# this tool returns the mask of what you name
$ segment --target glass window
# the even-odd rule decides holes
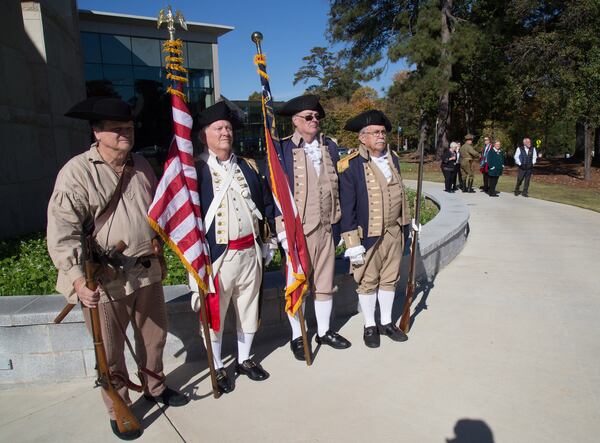
[[[101,63],[102,59],[101,58],[100,42],[99,35],[94,33],[81,32],[81,42],[83,50],[84,56],[84,61],[88,63]]]
[[[204,88],[189,88],[189,99],[193,107],[197,112],[201,111],[214,104],[213,93],[212,89]]]
[[[135,80],[143,79],[144,80],[152,80],[158,82],[162,82],[162,73],[160,67],[150,67],[134,66],[133,68],[134,76]]]
[[[161,49],[158,40],[146,38],[131,38],[132,48],[133,65],[152,66],[161,67]]]
[[[102,34],[101,37],[102,53],[103,63],[122,64],[132,64],[131,53],[131,38],[127,36],[123,36]]]
[[[117,86],[122,85],[132,86],[134,82],[133,75],[132,66],[120,65],[114,65],[104,64],[103,67],[104,78],[110,81],[113,85]]]
[[[84,63],[84,73],[86,81],[93,80],[102,80],[103,78],[102,65],[94,63]]]
[[[116,86],[115,85],[114,90],[119,97],[124,101],[129,102],[134,98],[134,90],[132,86]]]
[[[187,52],[188,56],[187,65],[192,69],[208,69],[212,70],[213,66],[212,59],[212,49],[211,44],[190,42],[186,42],[188,50]]]
[[[200,70],[192,69],[188,72],[189,86],[192,88],[212,88],[212,70]]]

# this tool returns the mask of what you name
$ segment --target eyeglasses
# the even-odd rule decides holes
[[[380,130],[376,131],[364,131],[363,134],[367,134],[372,135],[376,137],[386,137],[387,135],[387,131],[385,130]]]
[[[323,117],[318,114],[310,114],[305,116],[301,115],[296,115],[296,117],[300,117],[301,118],[308,122],[312,121],[314,119],[318,121],[320,121]]]

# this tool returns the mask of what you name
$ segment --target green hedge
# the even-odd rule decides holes
[[[0,295],[39,295],[56,293],[55,286],[57,272],[47,252],[45,233],[38,233],[17,239],[0,241]],[[164,282],[164,285],[187,284],[187,273],[176,254],[166,247],[165,255],[169,271],[168,276]],[[421,223],[424,224],[437,214],[437,208],[431,201],[423,199],[421,214]],[[281,257],[278,250],[272,262],[266,271],[281,269]],[[409,202],[412,213],[414,206],[414,197],[417,193],[408,189]],[[336,250],[336,254],[341,254],[345,249],[341,247]]]

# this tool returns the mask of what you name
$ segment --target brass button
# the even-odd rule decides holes
[[[218,229],[217,234],[222,234],[225,232],[221,230],[219,230]]]
[[[217,216],[219,216],[219,217],[223,215],[223,213],[221,212],[217,212]]]

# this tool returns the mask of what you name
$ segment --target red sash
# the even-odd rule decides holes
[[[219,277],[218,275],[214,277],[215,293],[209,293],[206,298],[209,323],[214,331],[219,331],[220,329],[219,295]],[[235,240],[230,240],[228,244],[228,249],[235,250],[244,250],[254,246],[254,234],[250,234],[246,236]]]

